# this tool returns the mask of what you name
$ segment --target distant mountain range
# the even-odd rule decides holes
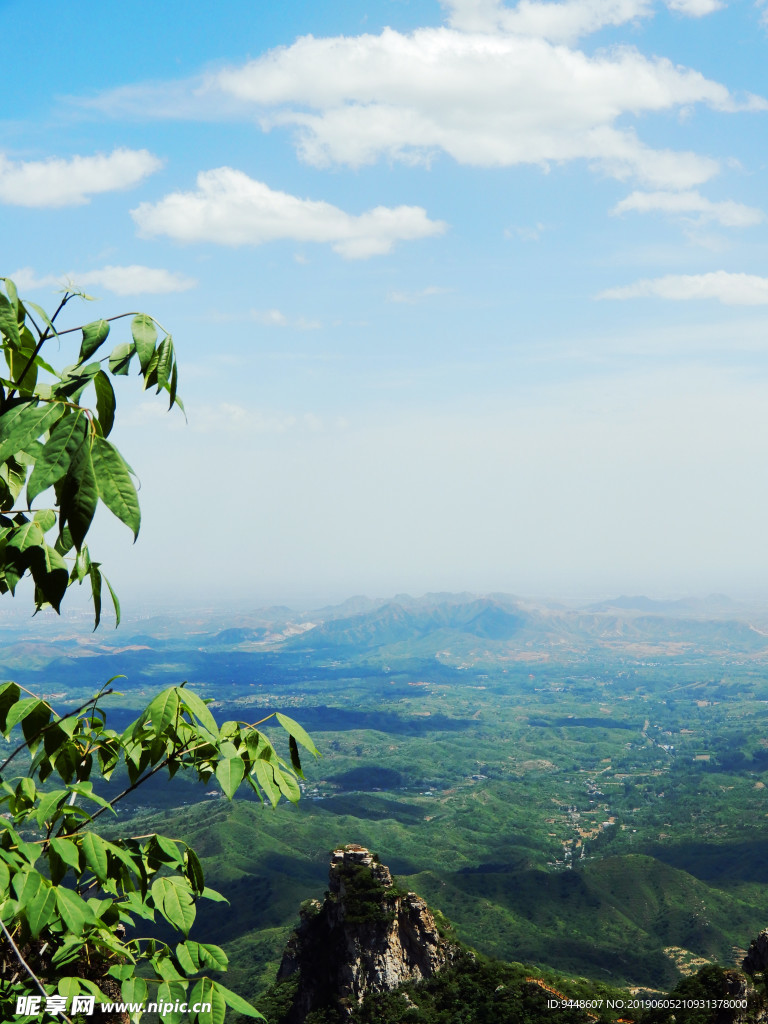
[[[144,665],[183,653],[189,663],[214,654],[275,654],[308,662],[363,662],[369,665],[438,658],[444,665],[477,666],[508,660],[564,660],[590,652],[639,659],[721,655],[768,659],[768,614],[738,604],[719,594],[704,598],[661,601],[642,596],[622,596],[580,607],[530,601],[506,593],[485,595],[434,593],[415,598],[405,594],[381,601],[358,596],[337,605],[301,613],[282,606],[237,613],[222,629],[220,615],[199,613],[142,620],[138,631],[126,625],[117,633],[67,635],[63,626],[55,635],[50,628],[38,633],[5,625],[0,650],[0,671],[42,671],[54,661],[115,658],[116,672],[133,663]]]

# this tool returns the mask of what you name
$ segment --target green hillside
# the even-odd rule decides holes
[[[249,995],[257,996],[273,979],[290,928],[295,924],[299,905],[310,897],[321,898],[327,884],[328,851],[341,842],[354,841],[384,852],[391,866],[422,868],[397,872],[400,883],[419,893],[453,922],[459,939],[489,956],[567,972],[621,985],[630,984],[669,989],[679,977],[677,966],[684,950],[694,958],[733,962],[733,947],[744,946],[764,923],[763,911],[651,857],[632,854],[601,859],[556,872],[528,867],[523,859],[507,865],[484,863],[454,871],[451,867],[453,836],[460,826],[433,833],[427,844],[421,831],[388,818],[376,821],[309,808],[266,810],[253,803],[214,800],[186,809],[183,815],[169,814],[155,824],[170,835],[181,834],[200,852],[208,883],[228,896],[230,907],[201,904],[195,935],[225,945],[232,960],[230,979]],[[143,818],[141,830],[153,827],[154,819]]]

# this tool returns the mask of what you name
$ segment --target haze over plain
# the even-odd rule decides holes
[[[6,254],[3,268],[32,299],[50,308],[60,279],[69,277],[100,300],[82,311],[89,320],[128,309],[148,310],[175,333],[189,424],[126,385],[118,399],[127,411],[117,441],[141,476],[144,525],[135,550],[116,524],[105,523],[95,553],[119,542],[105,569],[126,598],[144,592],[194,600],[212,593],[281,601],[341,598],[352,592],[459,590],[550,593],[755,591],[768,577],[765,394],[768,287],[765,226],[766,8],[761,4],[690,0],[572,0],[505,5],[488,0],[257,5],[246,3],[79,5],[78,16],[47,0],[36,7],[34,46],[20,2],[1,3],[10,95],[1,126],[0,189]]]

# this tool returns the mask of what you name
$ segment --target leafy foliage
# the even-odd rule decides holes
[[[95,823],[124,797],[160,773],[190,772],[205,784],[214,779],[230,800],[243,782],[269,804],[299,799],[300,746],[318,756],[312,741],[299,724],[279,713],[276,718],[288,737],[289,762],[282,759],[258,726],[236,720],[217,724],[207,704],[184,684],[163,689],[121,734],[108,727],[104,699],[114,692],[109,683],[77,709],[61,715],[45,700],[11,681],[0,686],[0,729],[6,740],[21,733],[20,741],[0,767],[0,1019],[40,1021],[40,999],[93,995],[98,1001],[158,1002],[164,1024],[179,1024],[179,1001],[188,1002],[195,1024],[222,1024],[228,1007],[250,1017],[262,1016],[241,997],[208,975],[226,970],[228,958],[219,946],[189,939],[200,899],[225,899],[207,886],[199,858],[185,842],[158,834],[110,838]],[[131,314],[131,341],[94,360],[111,331],[108,320],[58,331],[54,321],[77,292],[67,291],[52,318],[35,304],[22,302],[12,281],[6,277],[0,293],[0,337],[9,375],[0,378],[0,593],[12,593],[27,572],[33,577],[36,608],[59,607],[69,585],[90,583],[97,627],[100,621],[102,582],[107,583],[119,624],[120,603],[84,543],[100,501],[138,536],[141,515],[132,471],[108,437],[114,424],[116,400],[109,376],[126,375],[135,358],[145,386],[167,391],[171,406],[178,404],[176,359],[171,337],[147,314]],[[82,334],[77,360],[58,372],[40,354],[46,342],[76,332]],[[151,934],[154,921],[166,923],[182,935],[173,947]],[[127,775],[128,786],[109,799],[102,791],[117,771]],[[53,507],[33,509],[34,499],[52,488]],[[11,764],[30,757],[29,770],[13,778]],[[34,996],[26,1017],[16,1000]],[[138,921],[150,922],[150,936],[139,935]],[[91,387],[97,411],[82,403]]]
[[[92,560],[85,542],[100,501],[138,537],[140,512],[133,472],[109,437],[115,420],[116,398],[109,376],[126,375],[135,359],[145,387],[168,393],[170,404],[183,407],[177,392],[178,374],[173,341],[146,313],[126,314],[59,331],[55,322],[67,304],[82,293],[67,290],[52,318],[34,303],[21,301],[14,283],[7,277],[0,292],[0,337],[8,374],[0,377],[0,593],[14,593],[19,582],[27,573],[33,577],[35,608],[52,607],[58,612],[67,588],[75,583],[90,585],[94,604],[95,626],[100,622],[102,583],[106,583],[119,624],[120,605],[98,562]],[[80,335],[80,347],[72,363],[57,372],[43,357],[40,350],[54,338],[66,345],[71,334]],[[110,321],[131,316],[131,341],[119,344],[108,354],[98,356],[110,333]],[[34,509],[35,498],[52,489],[53,507]],[[83,402],[88,394],[95,398],[95,411]]]
[[[204,1024],[217,1020],[216,1005],[233,1007],[252,1016],[260,1016],[246,1002],[204,973],[226,969],[227,957],[218,946],[190,941],[189,936],[200,898],[223,899],[207,887],[199,858],[186,843],[157,834],[111,840],[93,829],[93,822],[157,772],[191,771],[205,784],[214,777],[229,799],[244,780],[264,800],[276,805],[282,795],[297,801],[301,764],[295,738],[314,755],[317,751],[300,726],[281,714],[280,722],[292,741],[290,765],[279,756],[269,739],[252,724],[229,720],[218,726],[205,702],[185,685],[164,689],[122,734],[109,728],[102,701],[113,690],[104,690],[77,711],[60,716],[45,700],[24,693],[14,682],[0,686],[0,728],[7,739],[18,725],[24,738],[0,767],[0,804],[6,813],[0,820],[0,917],[35,976],[44,978],[46,992],[69,996],[82,992],[102,995],[97,981],[82,977],[82,964],[95,956],[103,962],[102,975],[119,981],[124,1001],[136,1001],[139,987],[146,995],[146,981],[136,976],[136,964],[146,962],[163,1001],[174,1003],[190,981],[210,986],[213,997],[211,1012],[193,1018]],[[17,966],[0,977],[0,1006],[10,1012],[17,997],[29,991],[30,977]],[[138,918],[152,922],[161,918],[185,937],[174,947],[154,939],[133,936]],[[93,778],[109,779],[121,765],[127,772],[130,785],[109,800],[95,791]],[[6,776],[10,763],[25,749],[32,757],[30,772],[14,780]],[[180,1014],[169,1011],[162,1019],[174,1024]],[[172,999],[164,999],[164,986],[171,986]]]

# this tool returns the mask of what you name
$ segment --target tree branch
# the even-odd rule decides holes
[[[59,716],[38,732],[34,738],[37,739],[55,726],[69,718],[77,715],[91,704],[95,705],[101,697],[109,695],[115,691],[111,689],[101,691],[78,708],[64,716]],[[30,741],[24,740],[6,759],[0,766],[0,781],[2,781],[2,773],[10,762],[22,751],[28,746]],[[55,715],[56,713],[52,707],[43,701]],[[36,697],[35,693],[30,695]],[[25,692],[31,693],[27,689]]]
[[[18,389],[27,373],[37,357],[43,345],[51,336],[48,326],[40,336],[39,340],[33,352],[16,381],[16,385],[10,390],[7,396],[6,401],[10,400]],[[66,292],[56,311],[50,321],[51,325],[67,302],[74,296]],[[55,334],[59,333],[54,329]]]
[[[0,926],[17,959],[39,990],[43,998],[47,999],[48,995],[40,980],[31,969],[22,955],[4,922],[0,919]],[[68,1024],[72,1024],[71,1019],[62,1012],[61,1016]]]

